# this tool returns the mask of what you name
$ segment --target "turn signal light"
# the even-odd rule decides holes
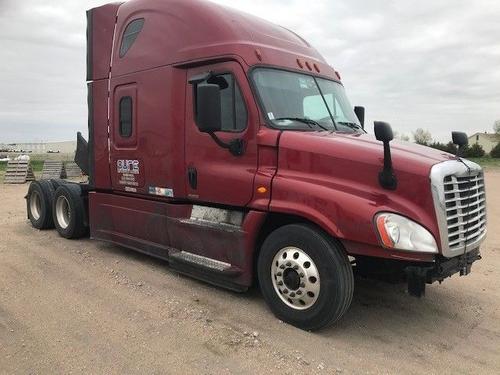
[[[380,238],[384,246],[388,248],[392,248],[394,247],[394,243],[391,238],[386,229],[385,224],[386,216],[383,215],[379,215],[376,219],[376,224],[378,232],[379,232]]]

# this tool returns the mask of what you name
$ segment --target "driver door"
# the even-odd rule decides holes
[[[227,143],[234,139],[241,139],[244,144],[244,151],[242,155],[236,156],[216,143],[209,134],[200,132],[196,124],[195,116],[196,84],[191,85],[187,82],[186,99],[185,153],[186,157],[186,191],[190,200],[242,207],[248,204],[253,194],[253,184],[257,166],[257,151],[256,138],[258,119],[257,107],[243,69],[239,63],[232,61],[195,68],[188,70],[187,81],[194,76],[209,72],[213,73],[208,82],[219,84],[221,92],[222,131],[216,133],[216,137]]]

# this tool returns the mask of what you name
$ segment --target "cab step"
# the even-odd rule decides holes
[[[235,282],[235,278],[242,274],[242,269],[225,262],[184,251],[173,250],[169,255],[169,263],[171,267],[179,272],[215,285],[240,292],[248,291],[248,287]]]
[[[242,272],[237,267],[233,267],[231,264],[214,259],[184,251],[176,251],[169,254],[169,259],[171,263],[178,262],[185,263],[202,268],[226,274],[238,274]]]

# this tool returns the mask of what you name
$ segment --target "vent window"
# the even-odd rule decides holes
[[[144,18],[140,18],[142,19],[137,19],[130,22],[126,27],[122,37],[119,54],[120,58],[124,57],[127,52],[131,47],[137,38],[143,27],[144,23]]]

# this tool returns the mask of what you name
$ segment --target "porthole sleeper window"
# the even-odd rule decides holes
[[[119,133],[122,138],[128,138],[132,135],[133,123],[133,102],[131,96],[125,96],[120,99],[119,108]]]

